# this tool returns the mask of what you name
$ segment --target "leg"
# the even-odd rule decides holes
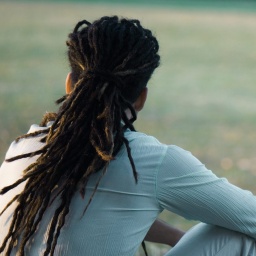
[[[256,241],[249,237],[243,234],[229,230],[219,227],[200,223],[188,231],[181,239],[176,246],[171,249],[165,256],[256,256]]]

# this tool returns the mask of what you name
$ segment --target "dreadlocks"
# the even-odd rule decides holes
[[[6,251],[6,255],[10,255],[13,248],[19,239],[18,250],[19,255],[25,255],[25,247],[30,238],[36,230],[48,206],[58,197],[60,201],[51,220],[46,249],[43,255],[53,255],[61,229],[64,225],[72,197],[78,188],[84,197],[86,185],[92,174],[99,171],[104,175],[110,161],[114,159],[123,144],[126,148],[136,183],[138,178],[128,141],[124,136],[124,130],[128,128],[134,131],[133,123],[136,118],[136,114],[132,105],[146,85],[154,70],[159,64],[158,45],[157,41],[150,31],[143,28],[138,20],[119,19],[115,16],[112,17],[103,17],[92,24],[85,20],[78,23],[70,34],[66,43],[68,47],[68,56],[71,68],[72,92],[57,100],[60,107],[57,113],[49,113],[44,116],[41,125],[45,126],[50,120],[53,124],[45,130],[21,136],[17,139],[42,135],[43,147],[37,151],[7,159],[8,162],[27,157],[38,156],[37,160],[26,168],[22,177],[13,184],[2,189],[0,194],[4,194],[20,184],[26,182],[24,190],[9,202],[1,214],[14,202],[17,204],[11,222],[10,228],[0,248],[0,252]],[[86,211],[100,182],[101,177],[96,185],[89,201],[84,210]],[[129,108],[133,118],[128,119],[125,112]]]

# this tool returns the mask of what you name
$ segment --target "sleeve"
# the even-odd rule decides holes
[[[256,197],[250,192],[239,188],[231,184],[224,178],[219,178],[209,170],[197,159],[189,152],[175,146],[169,146],[162,163],[158,170],[156,181],[156,193],[157,199],[161,207],[186,218],[200,221],[206,223],[220,226],[246,234],[256,239]]]

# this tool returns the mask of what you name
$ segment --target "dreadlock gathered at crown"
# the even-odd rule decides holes
[[[37,160],[25,169],[22,177],[13,184],[0,190],[1,196],[26,181],[24,190],[9,202],[1,214],[15,201],[17,205],[12,216],[9,231],[0,248],[0,252],[6,251],[6,255],[10,255],[14,247],[18,245],[18,255],[25,256],[25,246],[38,227],[46,210],[58,196],[60,201],[51,220],[47,244],[44,255],[53,255],[61,229],[64,225],[72,197],[77,190],[84,196],[87,183],[93,173],[101,171],[101,178],[105,174],[108,164],[116,155],[122,146],[126,147],[135,182],[138,182],[137,173],[128,141],[124,136],[124,129],[135,130],[132,123],[136,120],[136,113],[132,105],[145,87],[155,68],[159,65],[158,42],[149,30],[143,28],[138,20],[120,19],[116,16],[111,17],[104,17],[91,23],[85,20],[78,23],[70,34],[66,43],[68,47],[68,56],[71,68],[72,92],[57,100],[60,107],[57,113],[49,113],[44,116],[41,125],[45,127],[48,122],[52,120],[52,125],[46,129],[20,136],[16,140],[43,135],[41,141],[43,146],[40,150],[6,159],[7,163],[20,159],[34,156],[38,156]],[[99,184],[100,178],[96,185],[88,203],[85,207],[84,212],[86,211]],[[132,118],[128,119],[125,112],[129,108]]]

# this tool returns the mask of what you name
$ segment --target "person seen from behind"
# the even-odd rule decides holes
[[[141,242],[147,255],[144,240],[172,246],[165,256],[256,256],[256,198],[251,192],[243,190],[231,184],[225,179],[217,177],[189,152],[177,146],[160,143],[156,138],[136,131],[133,124],[147,99],[148,89],[147,84],[160,62],[158,41],[149,29],[143,28],[139,20],[105,16],[91,23],[85,20],[78,22],[73,31],[69,34],[67,42],[70,71],[66,79],[66,94],[56,102],[60,105],[57,113],[48,113],[43,117],[40,125],[32,125],[28,133],[17,138],[10,146],[0,170],[0,255],[22,255],[35,256],[39,255],[80,256],[131,256],[136,254]],[[187,219],[192,219],[202,222],[185,233],[157,218],[164,209],[175,213]]]

